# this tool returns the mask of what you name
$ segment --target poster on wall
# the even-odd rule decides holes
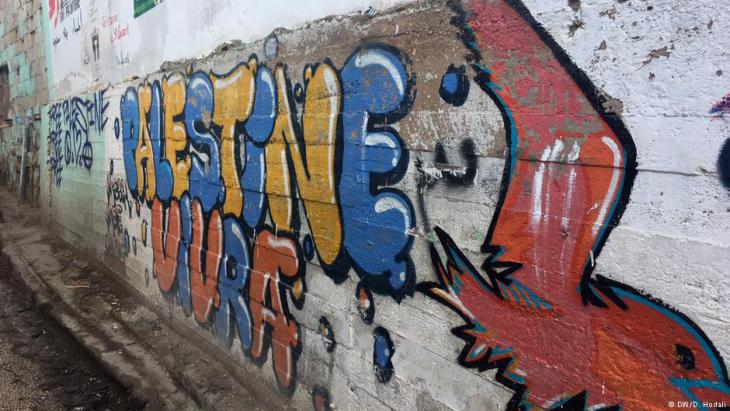
[[[49,28],[51,45],[51,54],[54,73],[57,79],[63,79],[76,70],[80,64],[83,53],[82,47],[83,39],[82,27],[86,24],[87,16],[84,12],[84,0],[49,0],[48,5]]]
[[[165,0],[134,0],[134,16],[135,18],[139,16],[153,8],[160,3]]]

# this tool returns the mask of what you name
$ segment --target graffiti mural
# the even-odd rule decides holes
[[[730,114],[730,93],[725,95],[722,99],[713,104],[709,112],[712,115],[718,117],[722,117],[726,115]]]
[[[382,327],[377,327],[374,331],[373,336],[374,340],[373,347],[373,368],[377,379],[382,383],[387,383],[393,375],[394,371],[392,360],[395,350],[392,340],[388,331]]]
[[[432,244],[431,257],[439,281],[419,284],[419,289],[457,312],[467,324],[452,331],[468,343],[458,359],[462,365],[480,370],[498,368],[497,380],[516,391],[509,409],[665,409],[672,400],[694,401],[701,410],[730,400],[727,370],[716,349],[700,329],[684,315],[622,283],[592,274],[596,259],[627,204],[636,171],[636,154],[632,138],[616,114],[605,112],[600,95],[519,1],[485,0],[470,4],[469,13],[459,10],[465,44],[473,49],[474,59],[471,69],[476,83],[499,106],[507,132],[508,154],[502,181],[501,196],[478,261],[474,263],[443,228],[434,228],[447,263]],[[457,80],[445,81],[445,94],[453,101],[453,93]]]
[[[421,371],[401,360],[421,354],[412,349],[427,346],[435,367],[446,366],[453,375],[483,378],[461,368],[497,369],[497,381],[515,392],[507,409],[655,409],[669,400],[726,401],[730,391],[724,362],[710,340],[688,317],[627,285],[594,274],[597,259],[628,203],[637,167],[634,141],[617,113],[606,112],[601,94],[517,1],[483,0],[430,8],[399,17],[396,27],[373,14],[367,25],[386,27],[370,32],[341,30],[348,41],[299,54],[291,50],[305,34],[278,33],[256,44],[191,63],[189,70],[156,73],[130,84],[55,104],[49,107],[48,160],[52,184],[59,187],[68,168],[92,172],[109,164],[98,179],[106,194],[106,244],[99,244],[112,263],[124,263],[126,279],[215,340],[232,355],[261,368],[295,402],[302,377],[316,409],[330,409],[342,398],[341,387],[366,381],[384,393],[407,388]],[[446,323],[445,309],[456,312],[467,323],[452,330],[466,345],[458,358],[442,340],[414,342],[412,328]],[[438,42],[413,42],[422,21],[440,22]],[[331,382],[349,373],[341,363],[344,357],[365,366],[359,381]],[[104,159],[91,142],[106,130]],[[102,20],[102,30],[119,25],[115,14]],[[351,398],[376,396],[357,387]],[[113,127],[105,128],[107,111],[113,112]],[[108,111],[107,95],[120,104]]]
[[[94,160],[93,147],[89,135],[102,135],[108,119],[106,113],[109,103],[105,99],[105,89],[94,93],[88,98],[76,97],[51,105],[48,110],[49,128],[47,136],[48,144],[48,162],[54,184],[60,187],[62,180],[62,174],[64,167],[76,167],[90,171]]]
[[[266,361],[269,346],[273,351],[273,367],[282,391],[292,392],[301,340],[298,322],[289,309],[289,301],[301,309],[306,291],[305,262],[316,257],[334,282],[344,281],[351,269],[359,275],[364,292],[390,295],[397,301],[414,292],[415,276],[408,252],[413,238],[406,233],[415,225],[411,203],[401,191],[386,186],[401,179],[409,157],[397,132],[388,126],[406,113],[412,98],[410,78],[399,51],[380,44],[357,48],[339,71],[328,61],[304,68],[304,84],[292,87],[286,66],[278,65],[273,70],[259,63],[254,55],[225,74],[196,72],[188,77],[173,75],[152,83],[128,88],[121,99],[121,130],[126,180],[130,196],[151,208],[151,242],[154,255],[154,275],[163,294],[175,300],[201,324],[215,323],[215,332],[224,344],[232,344],[234,332],[251,359],[258,364]],[[298,115],[295,89],[301,91],[302,113]],[[377,118],[379,127],[369,125]],[[301,232],[305,225],[311,234]]]

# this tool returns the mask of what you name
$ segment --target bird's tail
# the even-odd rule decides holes
[[[499,375],[510,382],[518,385],[524,383],[524,378],[517,370],[517,363],[514,351],[503,341],[495,341],[488,328],[488,320],[505,302],[499,287],[515,287],[518,283],[508,278],[508,272],[499,280],[483,277],[450,237],[441,228],[436,228],[436,233],[446,256],[445,265],[433,243],[430,248],[431,259],[439,282],[423,282],[418,285],[420,291],[448,306],[462,317],[466,324],[452,330],[454,334],[467,342],[460,356],[460,362],[466,366],[483,370],[499,367]],[[485,315],[486,310],[493,314]]]
[[[466,305],[461,302],[464,293],[478,292],[496,295],[500,295],[476,269],[448,235],[437,226],[435,230],[446,255],[446,266],[443,262],[433,242],[430,247],[431,260],[437,276],[438,282],[426,282],[419,284],[419,290],[441,301],[451,308],[468,321],[477,320]]]

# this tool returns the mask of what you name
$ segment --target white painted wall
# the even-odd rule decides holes
[[[199,58],[212,52],[217,46],[228,41],[252,42],[270,34],[276,28],[294,29],[307,22],[330,16],[364,12],[372,8],[376,12],[400,3],[407,3],[407,0],[323,0],[301,1],[274,0],[268,1],[240,0],[166,0],[135,19],[132,0],[80,0],[80,9],[56,25],[50,23],[49,66],[52,71],[52,97],[57,99],[80,94],[92,85],[114,84],[133,76],[143,78],[146,74],[159,70],[162,62]],[[95,61],[91,37],[98,29],[100,58]],[[80,31],[74,31],[74,22],[79,22]]]

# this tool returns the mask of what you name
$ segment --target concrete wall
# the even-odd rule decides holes
[[[391,5],[404,2],[403,0],[349,1],[314,0],[293,3],[285,0],[254,2],[244,5],[235,0],[217,1],[215,6],[195,0],[168,2],[161,0],[110,0],[106,1],[84,0],[51,0],[47,3],[49,19],[49,55],[54,68],[50,80],[52,93],[58,98],[78,95],[88,89],[90,84],[116,84],[130,77],[139,77],[159,69],[162,63],[202,57],[224,42],[252,42],[270,34],[273,29],[283,26],[294,27],[319,18],[372,8],[376,10]]]
[[[13,189],[19,189],[21,178],[25,179],[23,196],[34,204],[38,202],[40,172],[39,174],[40,115],[41,107],[48,102],[48,84],[46,76],[45,45],[41,1],[29,0],[1,0],[0,7],[0,66],[7,68],[10,102],[9,111],[0,112],[0,181]],[[25,140],[26,146],[26,158],[23,164],[23,144]]]
[[[236,2],[167,1],[160,3],[111,1],[104,8],[92,1],[61,1],[48,6],[53,102],[43,110],[43,206],[57,234],[97,256],[172,318],[214,343],[255,380],[267,382],[298,408],[511,409],[563,405],[570,409],[617,405],[627,409],[662,409],[677,401],[730,403],[726,359],[730,353],[730,217],[725,179],[728,100],[725,95],[729,13],[712,2],[563,2],[487,0],[459,2],[371,3],[243,6]]]

